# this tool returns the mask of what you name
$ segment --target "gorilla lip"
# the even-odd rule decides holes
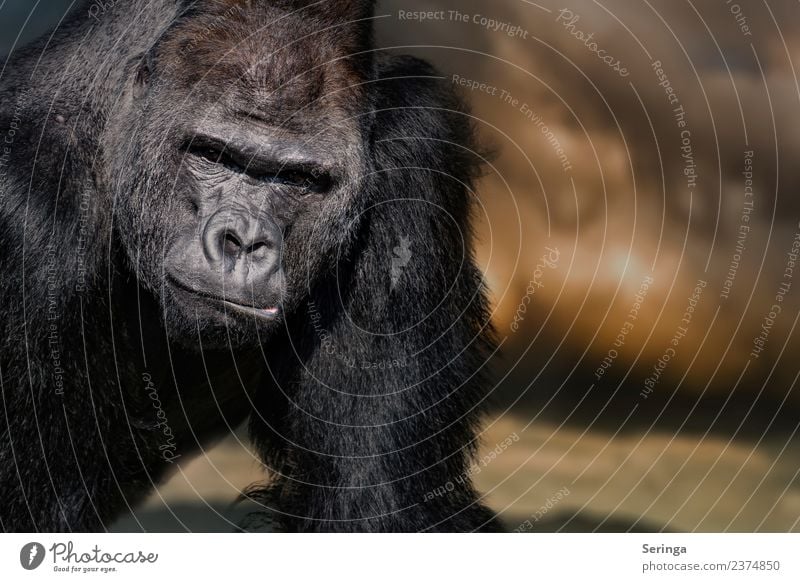
[[[239,312],[255,316],[264,319],[271,320],[277,317],[279,313],[279,307],[259,308],[244,305],[224,300],[220,300],[225,306]]]
[[[259,308],[254,306],[250,306],[234,302],[196,290],[181,282],[174,277],[170,276],[167,278],[173,286],[185,292],[213,303],[222,304],[226,312],[231,310],[239,313],[256,317],[268,321],[274,320],[280,314],[280,308],[276,306],[265,308]]]

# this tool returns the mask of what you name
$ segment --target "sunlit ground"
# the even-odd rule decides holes
[[[793,461],[800,457],[800,440],[785,432],[760,442],[710,436],[700,440],[691,434],[677,436],[653,431],[644,440],[641,434],[616,434],[597,430],[586,433],[580,428],[543,421],[529,425],[518,417],[508,416],[488,423],[474,475],[478,488],[486,493],[488,504],[501,513],[510,530],[523,525],[525,531],[712,531],[800,531],[800,487]],[[260,478],[258,463],[233,435],[190,463],[164,485],[136,513],[136,518],[122,519],[114,529],[126,531],[231,531],[245,510],[230,507],[240,491]],[[499,444],[515,433],[520,438],[485,464],[481,462]]]

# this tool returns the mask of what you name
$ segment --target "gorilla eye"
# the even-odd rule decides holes
[[[194,150],[193,154],[194,153],[198,154],[207,159],[215,163],[219,162],[223,155],[222,151],[216,149],[212,147],[203,147],[205,148]]]
[[[283,168],[276,173],[266,173],[261,177],[267,181],[276,182],[290,186],[305,189],[317,193],[323,193],[329,190],[331,186],[331,180],[328,174],[317,169],[309,171],[305,171],[301,169]]]
[[[212,145],[197,144],[189,146],[188,151],[189,153],[204,159],[215,164],[219,164],[236,173],[246,173],[246,168],[242,166],[223,148]]]
[[[209,143],[197,142],[193,141],[188,144],[184,148],[188,153],[224,167],[234,173],[245,175],[252,179],[266,183],[279,184],[314,193],[324,193],[330,190],[332,186],[332,179],[329,173],[320,167],[313,165],[288,163],[281,163],[271,160],[264,160],[243,154],[225,146]]]

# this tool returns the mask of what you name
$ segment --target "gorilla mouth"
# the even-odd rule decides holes
[[[215,300],[220,301],[228,308],[241,313],[247,314],[267,320],[272,320],[276,318],[280,312],[278,306],[266,308],[258,308],[251,306],[244,305],[226,300],[216,299]]]
[[[261,308],[232,301],[194,288],[180,281],[174,277],[168,275],[167,279],[170,284],[182,291],[202,300],[206,304],[212,304],[216,311],[222,311],[224,315],[228,315],[232,311],[244,315],[248,315],[264,321],[273,321],[280,315],[280,309],[277,305],[265,308]]]

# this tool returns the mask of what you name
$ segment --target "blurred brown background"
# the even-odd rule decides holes
[[[800,96],[796,70],[800,48],[800,8],[795,2],[509,2],[432,2],[424,6],[444,12],[440,20],[408,21],[399,11],[423,9],[400,2],[384,3],[379,28],[384,46],[408,47],[464,81],[482,137],[499,152],[481,185],[481,258],[494,293],[497,325],[505,352],[498,364],[497,421],[487,429],[487,448],[515,431],[521,438],[477,476],[493,505],[504,511],[510,524],[532,517],[533,530],[662,529],[713,531],[800,530],[797,363],[800,274],[795,264],[800,239],[797,156],[800,136]],[[549,509],[554,494],[565,486],[572,492]]]
[[[476,481],[510,526],[529,531],[659,530],[700,531],[800,531],[800,463],[797,320],[800,306],[800,200],[798,196],[800,137],[800,6],[791,0],[690,2],[666,0],[643,2],[573,0],[565,4],[519,0],[412,1],[381,1],[376,21],[379,45],[431,59],[468,97],[482,141],[496,151],[478,191],[479,257],[493,292],[496,325],[504,350],[497,362],[493,415],[485,430]],[[132,517],[117,524],[121,530],[228,530],[237,513],[228,506],[241,489],[261,477],[243,435],[232,437],[184,468]],[[9,50],[31,9],[30,2],[0,3],[4,48]],[[34,10],[21,38],[57,21],[70,2],[54,2]],[[436,11],[423,21],[413,11]]]

